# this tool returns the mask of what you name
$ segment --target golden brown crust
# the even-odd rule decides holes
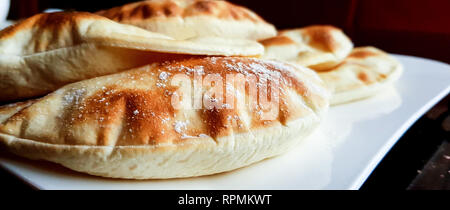
[[[214,45],[231,45],[222,42],[233,42],[237,46],[243,43],[250,44],[262,49],[262,46],[253,41],[245,40],[239,40],[216,37],[214,41],[209,40],[192,39],[184,43],[162,34],[149,32],[137,27],[124,24],[120,24],[109,19],[101,16],[85,12],[58,12],[54,13],[45,13],[36,15],[24,20],[5,29],[0,32],[0,54],[28,55],[58,49],[77,46],[87,43],[91,44],[135,49],[145,51],[166,52],[180,54],[190,54],[198,50],[206,45],[212,45],[208,42],[214,42]],[[183,48],[167,50],[163,48],[171,48],[176,45],[192,47],[196,45],[199,49],[181,50]],[[198,53],[196,54],[208,55],[208,53]],[[214,46],[209,46],[205,48],[214,48]]]
[[[309,44],[310,45],[321,50],[326,51],[332,52],[339,48],[340,47],[340,43],[338,43],[331,33],[335,31],[341,31],[341,30],[333,26],[325,25],[315,25],[317,26],[312,26],[303,28],[302,30],[305,35],[306,36],[310,37]]]
[[[57,12],[53,13],[44,13],[38,14],[24,20],[23,20],[16,24],[10,26],[0,31],[0,40],[8,38],[15,35],[19,31],[27,30],[33,27],[40,28],[46,28],[57,33],[70,24],[75,24],[82,20],[87,19],[105,19],[100,16],[85,12]]]
[[[323,73],[335,71],[339,70],[342,66],[346,66],[350,65],[359,67],[360,68],[365,68],[368,66],[364,64],[365,59],[369,59],[371,57],[386,57],[389,55],[384,52],[380,50],[373,47],[355,47],[351,52],[340,64],[332,68],[326,69],[325,69],[319,73]],[[362,73],[356,77],[361,80],[367,82],[368,80],[368,76],[363,72],[359,72]]]
[[[359,59],[363,59],[371,56],[375,56],[380,55],[377,53],[372,51],[366,50],[363,48],[355,48],[349,55],[348,57],[351,58]]]
[[[0,33],[0,101],[10,101],[44,95],[66,84],[118,72],[163,60],[168,60],[190,55],[256,56],[263,54],[264,48],[257,41],[215,37],[205,37],[187,40],[176,40],[163,34],[155,33],[133,26],[125,24],[121,24],[104,17],[88,13],[78,12],[62,12],[58,13],[38,14],[6,29]]]
[[[317,91],[317,87],[310,87],[304,83],[306,78],[300,79],[293,66],[277,62],[254,59],[231,57],[207,57],[179,60],[162,63],[119,74],[84,81],[67,86],[21,110],[0,125],[0,132],[18,137],[42,142],[72,145],[103,145],[110,146],[176,144],[185,142],[187,137],[209,136],[215,139],[240,133],[245,133],[260,128],[266,128],[281,124],[285,125],[300,118],[313,114],[314,110],[320,110],[327,106],[327,98]],[[269,75],[280,73],[280,105],[277,109],[279,113],[275,119],[266,120],[261,118],[261,108],[249,109],[237,105],[238,96],[234,95],[234,104],[232,108],[215,109],[179,110],[174,109],[171,103],[171,96],[178,87],[172,86],[167,75],[183,74],[193,78],[193,72],[196,68],[212,74],[217,74],[225,78],[230,74],[254,75],[259,82]],[[29,123],[42,114],[49,118],[45,123],[50,123],[54,127],[51,133],[35,128],[36,124]],[[248,85],[244,94],[249,95]],[[301,99],[294,99],[292,94]],[[49,104],[60,104],[53,107]],[[50,118],[57,115],[55,119]]]
[[[228,38],[258,40],[265,39],[276,35],[276,30],[274,26],[268,23],[252,11],[246,8],[232,4],[226,1],[204,0],[149,0],[128,4],[110,9],[97,12],[98,14],[118,22],[133,25],[144,29],[150,31],[164,34],[179,40],[184,40],[199,37],[224,37]]]
[[[236,20],[249,20],[253,22],[264,22],[264,20],[260,17],[246,8],[232,4],[228,2],[224,1],[200,0],[150,0],[148,1],[143,1],[129,4],[97,12],[98,14],[119,22],[125,22],[133,20],[140,20],[161,17],[177,17],[200,16],[208,16],[221,19]]]
[[[35,15],[9,27],[1,31],[0,32],[0,42],[12,38],[21,32],[31,31],[34,35],[40,38],[30,39],[28,46],[33,46],[33,49],[27,50],[30,52],[37,53],[68,46],[80,45],[85,40],[82,40],[78,26],[81,22],[90,19],[106,20],[103,17],[85,12],[57,12],[55,13],[44,13]],[[69,37],[71,39],[65,39]]]
[[[369,81],[368,75],[364,72],[359,72],[357,76],[357,78],[367,84]]]
[[[179,6],[172,2],[159,3],[153,2],[136,2],[113,8],[96,12],[96,14],[109,18],[113,20],[121,22],[126,20],[143,19],[154,17],[172,17],[179,16],[183,14],[183,10]]]
[[[260,43],[267,47],[269,46],[276,45],[284,45],[295,44],[295,42],[290,38],[286,36],[280,35],[274,37],[260,41]]]
[[[349,38],[340,29],[333,26],[325,25],[315,25],[296,29],[284,30],[280,31],[278,36],[260,41],[266,48],[264,57],[286,61],[294,62],[300,65],[309,67],[317,71],[322,71],[334,67],[344,60],[352,50],[353,44]]]
[[[195,129],[186,130],[183,134],[178,133],[174,128],[172,120],[165,124],[164,118],[176,115],[177,111],[172,108],[171,99],[167,94],[167,90],[172,93],[177,89],[174,87],[167,87],[163,89],[157,89],[150,91],[142,91],[130,89],[121,91],[113,91],[118,88],[112,87],[106,87],[86,99],[80,106],[87,107],[78,112],[73,112],[71,117],[75,119],[74,124],[82,123],[86,120],[95,119],[105,119],[100,124],[107,125],[113,123],[112,121],[126,122],[123,130],[129,131],[127,141],[119,141],[116,145],[138,145],[167,143],[179,139],[182,135],[193,136],[197,136],[204,134],[216,138],[229,135],[235,132],[243,132],[260,127],[270,126],[273,122],[259,120],[256,109],[252,114],[252,121],[250,127],[244,128],[242,123],[239,118],[230,121],[229,116],[239,116],[240,112],[236,107],[233,109],[221,109],[201,110],[199,114],[200,118],[204,125]],[[209,58],[198,58],[175,61],[168,63],[160,64],[156,69],[160,72],[165,72],[170,75],[179,73],[188,74],[193,80],[193,74],[189,74],[187,70],[202,66],[209,74],[218,74],[225,79],[227,74],[248,71],[248,74],[255,75],[259,80],[261,76],[258,72],[247,70],[253,63],[257,63],[252,60],[233,58],[234,60],[224,57],[214,59],[214,64],[211,63]],[[261,67],[273,72],[279,72],[288,87],[282,87],[282,89],[293,88],[298,94],[306,96],[307,90],[302,83],[297,80],[291,73],[277,68],[269,64],[262,64]],[[281,110],[278,121],[285,125],[288,120],[299,118],[300,111],[282,105],[289,101],[288,96],[284,95],[279,98],[282,102]],[[227,65],[235,65],[234,62],[239,62],[243,68],[239,70],[223,68]],[[136,72],[132,74],[132,78],[140,78],[147,73],[141,72]],[[101,135],[99,143],[101,146],[111,140],[101,138],[108,135]],[[118,113],[123,116],[117,117]],[[103,132],[108,133],[109,129]]]
[[[400,77],[402,70],[402,65],[390,55],[374,47],[359,47],[354,49],[344,61],[337,66],[318,73],[319,75],[330,88],[333,92],[333,97],[331,101],[331,105],[343,103],[370,97],[394,82]]]

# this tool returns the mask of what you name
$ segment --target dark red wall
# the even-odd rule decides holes
[[[268,21],[273,23],[280,29],[299,27],[312,24],[331,24],[343,28],[358,46],[367,45],[374,45],[390,52],[431,58],[450,63],[450,0],[432,0],[426,1],[404,0],[274,0],[270,1],[246,0],[230,0],[234,2],[249,7],[256,11]]]
[[[331,24],[343,28],[358,46],[365,45],[373,45],[391,52],[432,58],[450,63],[450,0],[331,0],[229,0],[235,3],[246,6],[257,12],[268,21],[274,24],[280,29],[300,27],[313,24]],[[89,11],[93,11],[123,4],[133,0],[108,0],[104,1],[94,0],[87,1],[35,0],[12,0],[13,8],[10,17],[17,18],[31,15],[49,7]]]

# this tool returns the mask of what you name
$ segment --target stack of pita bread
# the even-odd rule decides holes
[[[366,98],[375,95],[388,87],[399,78],[402,72],[402,65],[391,56],[381,50],[374,47],[358,47],[354,48],[350,39],[339,29],[332,26],[320,25],[316,25],[302,28],[280,31],[277,36],[260,41],[265,47],[265,53],[263,58],[274,59],[293,63],[310,68],[316,71],[331,91],[333,95],[330,101],[331,105],[346,103]]]
[[[284,153],[307,137],[323,119],[330,104],[344,103],[369,96],[393,82],[400,75],[401,65],[387,54],[375,48],[353,48],[353,44],[340,30],[330,26],[317,26],[277,32],[275,28],[249,9],[224,1],[202,0],[148,0],[129,4],[95,13],[69,12],[38,14],[0,31],[0,102],[9,104],[0,107],[0,147],[24,157],[51,161],[77,171],[105,177],[137,179],[160,179],[208,175],[236,169]],[[277,101],[276,106],[266,108],[261,101]],[[191,107],[198,95],[205,105]],[[180,99],[182,103],[174,104],[174,98]],[[228,77],[237,79],[229,82]]]

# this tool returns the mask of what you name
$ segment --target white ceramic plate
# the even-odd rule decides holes
[[[0,165],[30,184],[40,189],[358,189],[383,157],[409,127],[422,115],[437,102],[448,94],[450,90],[450,66],[439,62],[420,58],[398,55],[397,58],[404,64],[405,70],[401,78],[392,88],[372,98],[354,103],[332,107],[326,120],[313,135],[287,154],[260,162],[249,167],[217,175],[195,178],[169,180],[137,181],[110,179],[96,177],[74,172],[57,165],[41,161],[31,161],[6,154],[0,154]]]

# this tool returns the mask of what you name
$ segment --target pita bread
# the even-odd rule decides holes
[[[0,145],[19,155],[34,159],[42,159],[61,164],[74,170],[100,176],[108,177],[138,179],[189,177],[218,173],[239,168],[250,164],[285,152],[307,136],[317,126],[328,107],[328,92],[316,74],[308,69],[279,62],[247,58],[219,57],[206,57],[174,61],[150,65],[124,72],[95,78],[68,85],[40,99],[30,102],[15,104],[0,108]],[[191,98],[183,91],[192,90],[177,82],[173,83],[175,75],[185,75],[190,83],[197,73],[201,75],[206,72],[221,76],[242,74],[255,76],[260,91],[260,82],[273,79],[272,75],[280,75],[279,86],[269,85],[271,92],[279,90],[279,103],[276,116],[269,120],[261,118],[265,112],[259,105],[254,109],[248,109],[257,99],[253,98],[250,89],[229,87],[228,79],[225,88],[234,99],[235,106],[230,106],[228,99],[218,108],[208,108],[204,106],[198,109],[181,108],[175,109],[171,101],[173,96],[179,96],[186,99]],[[206,101],[214,101],[215,96],[206,98],[210,86],[203,86],[200,91]]]
[[[263,53],[263,47],[256,42],[248,40],[236,40],[217,38],[202,38],[180,41],[164,35],[150,32],[133,26],[117,23],[106,18],[88,13],[68,12],[61,13],[40,14],[27,19],[0,32],[0,88],[2,92],[0,96],[0,101],[6,101],[42,95],[50,92],[66,84],[94,77],[113,73],[159,61],[194,55],[256,56]]]
[[[265,53],[264,58],[275,59],[292,62],[304,66],[311,68],[317,71],[325,70],[333,67],[340,63],[351,51],[353,47],[353,44],[349,38],[339,29],[332,26],[316,25],[297,29],[286,30],[279,32],[279,35],[262,41],[261,42],[265,47]]]
[[[274,26],[266,22],[260,17],[249,9],[232,4],[226,1],[202,0],[152,0],[133,3],[102,11],[96,13],[119,22],[134,25],[145,29],[151,31],[165,34],[180,40],[201,36],[216,36],[232,38],[239,38],[256,40],[268,38],[276,35],[276,30]]]
[[[366,98],[376,94],[377,93],[386,88],[399,78],[403,70],[402,65],[395,59],[379,49],[372,47],[359,47],[354,49],[348,57],[339,65],[327,71],[319,72],[319,75],[331,90],[333,94],[331,101],[333,105],[349,102]]]

